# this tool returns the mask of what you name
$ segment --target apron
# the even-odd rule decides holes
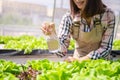
[[[96,26],[89,32],[85,32],[80,29],[80,24],[78,24],[77,22],[77,27],[74,26],[76,26],[76,22],[74,23],[73,24],[72,29],[73,33],[72,36],[74,40],[75,38],[75,50],[73,56],[73,57],[78,58],[85,56],[90,52],[94,50],[97,50],[99,48],[102,38],[104,30],[103,25],[102,27],[101,22],[96,22],[98,23],[94,25]],[[75,31],[77,31],[78,33],[78,29],[79,31],[78,35],[77,33],[75,35]],[[78,22],[80,23],[80,21]]]

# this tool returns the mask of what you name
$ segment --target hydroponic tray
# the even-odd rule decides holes
[[[25,54],[24,50],[18,51],[20,50],[7,49],[0,49],[0,55],[31,55],[42,54],[46,53],[44,54],[49,53],[49,50],[35,49],[30,52],[31,53]],[[73,54],[74,50],[68,50],[68,54]]]

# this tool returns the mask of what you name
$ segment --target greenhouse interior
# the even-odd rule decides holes
[[[114,27],[113,35],[110,32],[113,27],[108,28],[106,31],[106,35],[107,35],[111,34],[112,36],[107,36],[113,39],[107,41],[110,41],[108,42],[104,42],[103,46],[101,41],[101,46],[97,46],[103,47],[104,51],[103,51],[100,56],[101,49],[103,48],[97,48],[97,49],[90,52],[85,55],[85,57],[78,54],[76,55],[75,52],[81,50],[82,53],[82,49],[76,49],[79,48],[83,48],[81,47],[77,43],[82,44],[78,42],[78,40],[74,36],[69,38],[69,43],[68,42],[66,37],[68,36],[66,31],[64,33],[62,38],[67,41],[59,41],[60,38],[57,37],[59,31],[61,26],[62,23],[63,25],[61,29],[66,30],[70,24],[74,25],[73,21],[71,24],[67,23],[63,24],[62,20],[65,21],[65,19],[63,20],[65,14],[70,11],[72,3],[77,6],[87,4],[88,0],[4,0],[0,0],[0,80],[120,80],[120,0],[99,0],[96,1],[97,7],[99,2],[100,1],[102,1],[104,5],[105,5],[114,12],[114,23],[113,22],[109,20],[106,22],[110,23],[106,26],[112,25],[114,24]],[[54,39],[50,39],[54,36],[45,35],[45,34],[42,27],[44,22],[46,25],[50,23],[54,23],[55,35]],[[89,46],[89,42],[88,44],[86,43],[90,41],[89,39],[85,44],[87,44],[85,49],[89,50],[89,48],[93,48],[96,44]],[[61,50],[61,51],[66,49],[66,47],[68,47],[66,53],[58,51]],[[113,18],[109,10],[108,12],[111,15],[109,19]],[[94,5],[94,1],[91,0],[91,4],[93,3]],[[107,56],[107,58],[103,58],[102,56]],[[63,28],[65,24],[67,28]],[[86,25],[87,23],[87,18],[83,18],[86,19]],[[95,41],[96,37],[94,39],[90,39]],[[105,37],[101,39],[108,38],[104,36]],[[59,46],[63,45],[62,48]],[[89,55],[89,53],[93,53],[92,52],[94,53]],[[90,10],[96,10],[94,9],[96,8],[92,9]],[[91,22],[89,26],[91,27]],[[83,25],[79,28],[81,29]],[[82,38],[79,34],[78,36]],[[76,46],[77,44],[78,46],[77,48]],[[75,54],[77,57],[76,59]],[[82,11],[82,9],[79,10]],[[84,13],[83,16],[85,16]],[[79,40],[82,41],[82,39]],[[68,45],[69,44],[69,46],[65,46]],[[82,18],[81,21],[82,23]],[[93,31],[92,29],[91,32]],[[97,44],[97,39],[96,42]]]

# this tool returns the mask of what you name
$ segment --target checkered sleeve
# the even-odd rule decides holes
[[[107,20],[107,24],[106,29],[103,35],[101,44],[100,45],[99,49],[95,50],[96,51],[91,51],[88,55],[91,59],[95,59],[104,58],[107,56],[108,56],[108,55],[110,52],[112,48],[113,39],[114,35],[115,21],[115,15],[113,11],[109,10],[106,12],[105,13],[106,15],[102,17],[106,17],[107,15],[107,19],[105,20]]]
[[[67,51],[68,46],[69,48],[70,38],[70,31],[72,23],[72,20],[69,12],[67,12],[63,17],[61,21],[61,23],[59,27],[59,31],[58,36],[60,44],[60,51],[66,53]]]

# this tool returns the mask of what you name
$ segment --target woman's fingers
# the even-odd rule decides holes
[[[69,56],[69,57],[64,60],[64,61],[68,62],[72,62],[76,60],[76,58]]]
[[[46,29],[42,27],[41,28],[42,32],[46,35],[47,33]]]
[[[49,25],[45,23],[43,23],[41,28],[42,32],[46,35],[50,35],[51,31],[49,29]]]

